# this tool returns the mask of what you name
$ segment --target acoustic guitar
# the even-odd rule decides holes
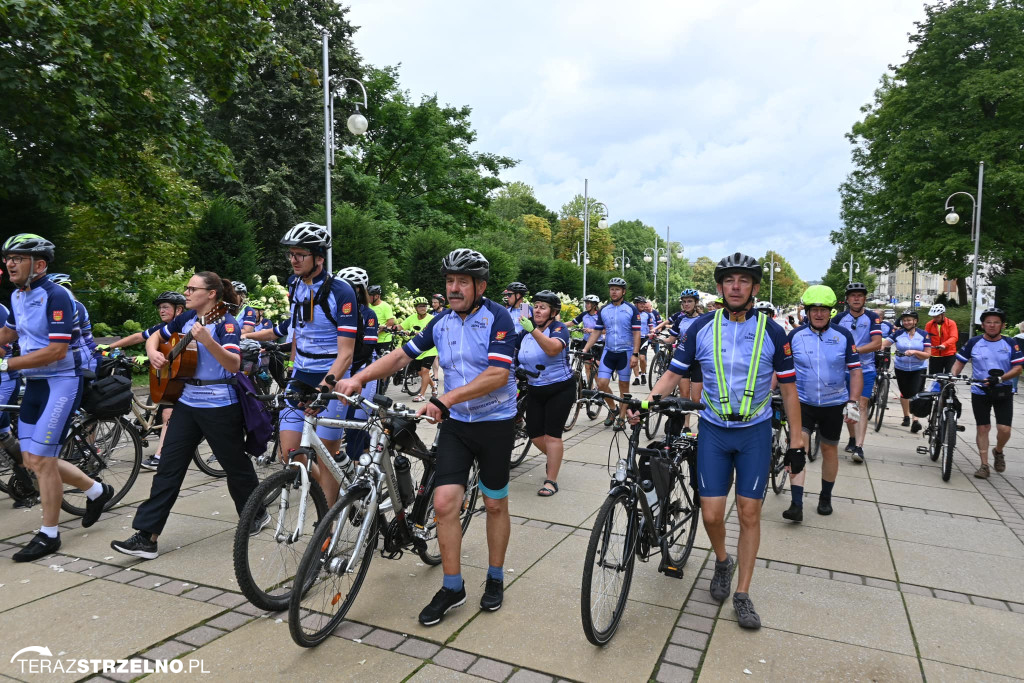
[[[158,346],[158,351],[164,354],[168,361],[159,371],[150,367],[150,392],[153,403],[173,403],[179,399],[185,386],[185,380],[193,377],[198,364],[198,345],[190,331],[186,333],[173,333],[169,341],[162,341]],[[213,309],[204,315],[198,317],[198,321],[204,326],[220,322],[228,313],[227,305],[220,301]]]

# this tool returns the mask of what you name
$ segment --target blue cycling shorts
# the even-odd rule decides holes
[[[47,378],[28,379],[19,414],[18,433],[22,451],[38,456],[49,457],[57,457],[68,434],[71,420],[80,403],[84,382],[82,377],[50,377]]]
[[[630,363],[632,351],[613,352],[606,349],[602,355],[600,363],[598,367],[598,378],[611,378],[614,371],[620,382],[628,382],[630,379]]]
[[[865,398],[870,398],[876,379],[878,373],[874,370],[867,372],[862,372],[863,380],[863,387],[861,396]],[[850,385],[850,374],[846,373],[846,386],[849,395]]]
[[[290,401],[280,412],[280,431],[302,432],[306,417],[303,409],[297,407]],[[322,374],[295,370],[291,379],[314,387],[318,386],[326,375],[326,371]],[[318,416],[331,419],[344,419],[346,408],[339,400],[332,400]],[[324,440],[336,440],[341,438],[342,430],[319,425],[316,430],[317,435]]]
[[[772,435],[771,420],[765,420],[749,426],[728,428],[715,425],[702,418],[699,422],[699,432],[697,456],[697,467],[699,491],[702,497],[725,497],[731,487],[734,469],[736,477],[736,495],[754,499],[764,499],[771,460],[771,449]]]

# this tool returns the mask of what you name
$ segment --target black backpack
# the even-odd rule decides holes
[[[119,417],[125,414],[130,410],[133,397],[131,380],[121,375],[112,374],[102,378],[92,380],[87,383],[81,404],[81,408],[91,416],[101,419],[107,419]]]
[[[357,303],[356,317],[357,321],[356,337],[350,373],[354,373],[370,361],[375,346],[364,344],[365,326],[362,313],[359,309],[364,305]],[[337,328],[337,320],[331,312],[327,302],[328,294],[335,279],[333,275],[329,275],[313,297],[313,304],[319,306],[328,320]],[[293,275],[289,282],[289,301],[295,303],[295,292],[299,279]],[[293,308],[291,320],[292,329],[295,329],[299,322],[299,311],[302,304],[300,303]]]

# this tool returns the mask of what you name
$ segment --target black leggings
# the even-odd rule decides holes
[[[526,401],[526,427],[528,436],[533,439],[544,435],[560,439],[570,411],[574,404],[576,396],[575,381],[573,377],[562,381],[547,385],[530,385]]]
[[[132,525],[135,530],[153,534],[161,534],[177,497],[194,453],[204,437],[226,473],[228,490],[239,515],[252,492],[259,484],[252,462],[243,449],[245,438],[243,431],[242,412],[239,404],[213,408],[198,408],[179,402],[174,408],[173,414],[166,428],[168,431],[157,471],[152,480],[150,498],[139,506]]]
[[[908,399],[912,398],[921,391],[926,373],[925,369],[910,371],[895,369],[895,374],[899,390],[902,398]]]
[[[929,358],[928,374],[936,374],[949,373],[953,366],[956,360],[955,355],[950,355],[948,356],[933,356]]]

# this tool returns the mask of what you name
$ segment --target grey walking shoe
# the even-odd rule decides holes
[[[742,628],[755,630],[761,628],[761,621],[748,594],[736,592],[733,597],[734,609],[736,613],[738,622]]]
[[[713,598],[720,603],[726,599],[731,591],[731,581],[733,573],[735,569],[735,561],[731,556],[727,556],[726,560],[719,562],[716,558],[714,575],[711,581],[710,588],[710,593]]]

